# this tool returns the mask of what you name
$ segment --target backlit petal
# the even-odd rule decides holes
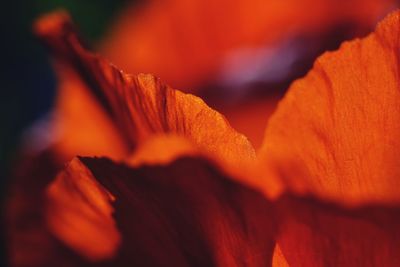
[[[273,170],[289,188],[302,193],[311,192],[323,197],[339,200],[346,204],[353,204],[363,202],[400,202],[400,196],[400,114],[399,67],[399,12],[394,12],[378,25],[376,31],[364,39],[345,42],[337,52],[329,52],[320,57],[306,77],[295,82],[291,87],[268,124],[263,147],[260,154],[262,164]]]
[[[210,108],[199,98],[173,89],[161,82],[152,75],[141,74],[136,76],[127,75],[100,57],[89,52],[83,47],[68,18],[64,13],[47,15],[38,22],[37,33],[51,48],[56,58],[67,60],[74,67],[91,89],[97,95],[118,125],[126,140],[126,144],[132,148],[153,134],[166,133],[173,133],[184,136],[194,144],[224,160],[241,161],[251,160],[255,158],[255,152],[247,138],[233,130],[223,116]]]
[[[275,252],[275,264],[279,266],[279,259],[291,266],[399,266],[400,260],[397,251],[400,245],[399,210],[399,179],[400,175],[399,132],[400,97],[398,76],[399,30],[400,13],[396,11],[379,24],[375,32],[364,39],[344,43],[338,52],[327,53],[318,59],[313,68],[306,77],[294,83],[269,122],[260,156],[260,162],[269,175],[276,174],[288,191],[294,191],[298,194],[313,194],[321,200],[294,197],[285,195],[279,199],[276,210],[280,229],[277,239],[279,250]],[[326,199],[334,200],[336,204],[326,203]]]

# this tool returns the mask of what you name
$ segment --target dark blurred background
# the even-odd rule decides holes
[[[126,0],[84,0],[14,0],[12,1],[2,1],[0,21],[1,33],[0,49],[1,53],[0,76],[1,89],[0,102],[0,121],[1,125],[0,136],[0,187],[2,199],[6,194],[6,186],[9,175],[11,163],[17,152],[17,147],[21,136],[26,128],[39,118],[48,112],[53,102],[55,87],[55,78],[45,50],[32,33],[32,23],[40,14],[57,9],[63,8],[68,10],[82,32],[91,42],[95,42],[100,37],[108,23],[120,8],[125,4]],[[5,266],[4,253],[2,254],[0,266]]]

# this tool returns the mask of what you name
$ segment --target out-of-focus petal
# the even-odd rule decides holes
[[[25,159],[19,162],[17,172],[8,190],[8,197],[6,198],[4,211],[5,233],[4,231],[7,244],[7,258],[9,266],[16,267],[52,267],[57,266],[70,267],[87,266],[87,260],[75,253],[56,238],[50,231],[45,219],[45,212],[44,208],[48,202],[44,192],[46,187],[52,181],[59,171],[59,163],[56,156],[52,151],[46,151],[41,154],[23,158]],[[69,200],[72,202],[76,200]]]
[[[59,66],[57,70],[59,85],[57,91],[57,96],[50,129],[56,153],[62,162],[71,160],[75,155],[90,156],[99,156],[106,155],[114,159],[120,159],[126,155],[129,151],[117,128],[93,95],[83,82],[73,70],[69,70],[67,66]]]
[[[59,234],[61,239],[71,247],[75,248],[79,251],[83,251],[88,258],[92,260],[102,260],[112,258],[116,253],[121,238],[117,230],[112,216],[113,210],[111,203],[115,198],[95,180],[90,172],[79,160],[74,158],[65,169],[65,171],[60,173],[47,190],[48,198],[46,212],[49,221],[49,225],[53,232]]]
[[[143,164],[150,165],[158,165],[162,164],[165,165],[175,160],[179,157],[183,155],[188,156],[193,156],[200,155],[200,153],[189,141],[184,138],[180,136],[174,135],[156,135],[142,143],[129,158],[125,160],[129,165],[134,166],[139,166]]]
[[[271,116],[276,108],[278,102],[281,96],[276,95],[272,95],[265,98],[245,101],[245,102],[229,104],[217,108],[228,120],[231,125],[238,131],[246,136],[251,142],[255,149],[259,148],[261,146],[263,139],[266,125],[270,116]]]
[[[201,0],[191,1],[180,0],[160,1],[153,1],[149,0],[126,9],[109,32],[109,36],[104,42],[103,52],[109,58],[124,69],[132,73],[146,72],[154,73],[175,87],[182,88],[189,90],[205,82],[216,79],[219,74],[219,70],[236,49],[243,49],[256,51],[266,47],[275,48],[293,37],[302,36],[318,35],[339,25],[347,24],[364,29],[370,27],[393,6],[395,1],[391,0],[351,0],[347,1],[325,0],[289,0],[284,1],[270,0],[229,0],[206,2]],[[254,67],[249,64],[248,69]],[[281,63],[276,60],[275,64]]]
[[[311,192],[323,197],[342,201],[346,204],[375,201],[380,202],[400,202],[400,196],[400,114],[399,67],[399,12],[394,12],[378,25],[374,33],[363,39],[344,43],[339,51],[327,53],[318,59],[313,68],[306,77],[295,82],[291,87],[267,126],[264,144],[260,154],[261,162],[282,178],[283,183],[293,190],[304,193]]]
[[[286,259],[283,255],[280,246],[277,244],[276,244],[274,249],[272,261],[272,267],[290,267]]]
[[[91,90],[87,88],[79,73],[69,63],[67,58],[59,57],[53,63],[58,81],[58,85],[54,111],[50,119],[50,126],[45,127],[50,140],[49,144],[54,151],[60,162],[64,163],[70,161],[75,155],[90,156],[97,156],[106,155],[115,159],[119,159],[126,155],[129,151],[121,135],[113,122],[99,102]],[[66,25],[58,23],[63,19],[68,19],[68,15],[62,12],[58,12],[48,16],[46,20],[42,20],[34,24],[34,31],[39,34],[52,30],[61,35],[65,29],[62,28]],[[64,44],[62,42],[53,44],[61,48]]]
[[[75,159],[73,165],[80,167],[75,168],[70,164],[67,168],[51,186],[50,190],[58,192],[48,199],[53,211],[48,214],[51,223],[55,223],[55,235],[75,250],[85,256],[90,257],[95,248],[115,248],[118,252],[112,260],[113,266],[135,265],[140,266],[270,266],[274,243],[272,235],[273,222],[270,218],[270,207],[261,194],[231,181],[208,161],[197,157],[186,157],[177,160],[166,166],[145,166],[134,168],[114,163],[107,159],[83,158]],[[113,229],[113,223],[108,218],[99,224],[97,219],[87,215],[96,213],[99,219],[103,216],[104,202],[91,201],[94,193],[98,192],[98,183],[109,192],[101,196],[111,194],[115,199],[112,203],[114,210],[114,218],[122,239],[121,246],[116,246],[114,235],[102,227],[107,224],[106,229]],[[95,240],[103,239],[101,244],[89,238],[85,227],[88,223],[92,225],[91,233],[97,232],[98,236]],[[72,198],[70,203],[62,201],[51,201],[55,198]],[[70,229],[56,225],[71,222]],[[82,218],[72,221],[68,218]],[[95,185],[90,191],[89,184]],[[80,242],[68,242],[72,239]]]
[[[56,58],[62,58],[70,63],[104,103],[109,112],[119,127],[120,131],[124,134],[126,142],[132,148],[153,134],[166,133],[173,133],[184,136],[194,144],[224,160],[243,161],[255,159],[255,152],[247,138],[233,130],[224,117],[207,106],[200,98],[175,90],[164,84],[152,75],[141,74],[137,76],[127,75],[100,57],[91,53],[83,47],[77,36],[69,19],[64,13],[55,13],[47,16],[38,21],[37,34],[50,46]]]

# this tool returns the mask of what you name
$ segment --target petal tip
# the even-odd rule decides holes
[[[68,12],[62,9],[40,16],[34,23],[33,26],[34,33],[35,33],[40,36],[45,35],[62,32],[66,25],[72,25],[72,21],[70,16]]]

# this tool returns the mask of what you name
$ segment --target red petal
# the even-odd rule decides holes
[[[182,158],[167,166],[159,166],[132,168],[114,163],[107,159],[82,158],[74,163],[79,169],[70,165],[50,187],[59,193],[50,195],[49,204],[54,207],[48,215],[56,235],[83,255],[91,256],[94,248],[114,246],[114,235],[101,226],[107,224],[112,228],[114,223],[107,219],[98,224],[87,216],[86,208],[90,208],[93,215],[97,212],[99,220],[103,215],[103,204],[97,201],[91,201],[93,193],[98,192],[98,182],[116,198],[113,204],[115,210],[114,217],[122,238],[122,243],[112,265],[164,266],[268,266],[271,262],[272,251],[274,242],[271,233],[273,228],[269,203],[258,193],[229,180],[207,161],[199,158]],[[96,240],[103,239],[101,243],[96,242],[86,234],[96,232],[100,235]],[[56,226],[63,222],[71,221],[71,229]],[[95,185],[92,192],[87,189],[85,183]],[[82,201],[87,202],[85,210],[79,208]],[[55,200],[71,198],[71,203]],[[91,230],[87,232],[87,223],[92,223]],[[79,240],[80,244],[68,242],[70,240]]]
[[[115,255],[121,238],[117,230],[112,217],[113,209],[110,202],[115,198],[95,180],[92,175],[78,159],[74,159],[69,164],[65,171],[60,173],[47,190],[48,199],[46,212],[51,230],[60,236],[65,243],[79,251],[84,251],[86,256],[92,260],[101,260],[111,258]]]
[[[86,224],[78,223],[88,218],[81,209],[69,209],[73,206],[79,207],[80,199],[90,200],[91,191],[81,187],[88,178],[94,186],[99,183],[116,198],[112,204],[115,211],[114,218],[122,239],[122,243],[112,261],[113,266],[132,264],[144,266],[269,266],[283,262],[293,266],[398,266],[400,259],[397,249],[400,245],[400,207],[390,207],[382,205],[373,205],[356,208],[345,208],[335,204],[322,202],[314,198],[307,198],[286,194],[273,201],[268,200],[258,192],[232,181],[205,159],[189,157],[179,159],[166,166],[145,166],[134,168],[114,163],[107,159],[80,158],[82,169],[68,168],[52,186],[58,190],[57,198],[68,196],[81,196],[70,203],[49,200],[54,209],[48,214],[51,222],[60,223],[68,218],[67,213],[73,218],[81,218],[73,224],[78,231],[66,231],[61,228],[55,228],[55,233],[62,241],[69,243],[66,235],[76,235],[72,238],[83,242],[86,246],[77,246],[71,243],[73,249],[89,257],[86,247],[92,249],[99,245],[86,237],[84,230]],[[97,231],[107,246],[112,244],[113,236],[100,225],[94,224],[92,231]],[[277,240],[282,254],[280,260],[271,258],[275,240]],[[88,202],[93,211],[101,209],[96,201]],[[114,228],[114,222],[108,219],[103,222]]]
[[[167,86],[151,75],[142,74],[135,76],[125,74],[106,61],[84,49],[67,16],[63,13],[47,15],[37,22],[36,29],[38,34],[51,48],[56,58],[67,62],[75,68],[95,93],[97,94],[118,124],[122,133],[124,133],[127,142],[132,148],[152,135],[163,133],[174,133],[184,136],[194,144],[222,159],[237,161],[250,160],[255,159],[255,152],[247,138],[239,134],[231,128],[223,116],[210,108],[200,99],[192,95],[182,93]]]
[[[333,199],[337,204],[329,204],[313,199],[304,199],[287,196],[280,199],[277,206],[280,229],[277,239],[278,244],[287,263],[291,266],[400,266],[400,257],[397,251],[400,246],[400,210],[399,205],[400,149],[400,99],[398,70],[400,11],[396,11],[379,24],[375,32],[364,39],[353,41],[343,44],[339,51],[325,54],[317,60],[314,67],[305,78],[294,83],[271,119],[266,131],[265,142],[259,158],[266,170],[272,170],[288,189],[299,194],[312,194],[321,199]]]
[[[290,267],[311,266],[341,266],[345,267],[384,266],[400,266],[400,256],[398,252],[400,245],[400,206],[391,207],[382,205],[373,205],[350,209],[312,199],[302,198],[286,195],[276,203],[276,207],[280,230],[277,236],[277,241],[285,259]]]
[[[290,189],[300,192],[311,192],[325,198],[335,199],[346,204],[370,202],[400,202],[400,114],[400,98],[398,73],[400,12],[395,12],[380,23],[375,32],[364,39],[344,43],[338,51],[325,54],[317,60],[313,68],[306,77],[293,83],[287,94],[272,117],[267,128],[263,147],[259,157],[264,165],[271,168]]]

